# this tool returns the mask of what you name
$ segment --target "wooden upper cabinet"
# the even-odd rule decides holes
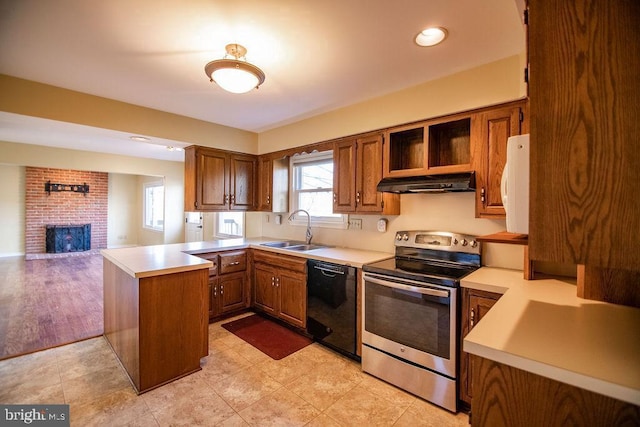
[[[269,155],[261,155],[258,160],[258,180],[257,211],[274,212],[288,212],[289,176],[289,157],[273,158]]]
[[[466,114],[453,115],[416,124],[393,128],[385,132],[385,147],[383,161],[383,177],[407,177],[434,174],[468,172],[472,170],[472,154],[474,150],[472,143],[471,133],[473,116]]]
[[[640,270],[640,252],[637,248],[637,232],[640,228],[640,196],[637,191],[640,180],[640,119],[640,80],[637,75],[640,68],[640,1],[571,1],[529,0],[529,58],[531,70],[529,80],[531,119],[531,172],[529,253],[532,259],[578,264],[611,269]]]
[[[392,215],[398,215],[400,211],[400,197],[396,194],[382,193],[377,191],[377,185],[382,178],[383,156],[383,141],[381,133],[360,138],[336,142],[334,146],[334,200],[333,211],[337,213],[372,213]]]
[[[262,211],[271,211],[272,207],[272,176],[273,164],[272,159],[268,156],[260,156],[258,160],[258,181],[257,210]]]
[[[348,140],[339,142],[334,145],[334,181],[333,186],[334,194],[333,213],[348,213],[355,212],[356,208],[356,200],[355,196],[356,190],[356,140]]]
[[[229,198],[229,209],[234,210],[252,210],[256,208],[257,204],[257,156],[234,154],[229,155],[230,169],[229,180],[230,186],[228,190]]]
[[[521,120],[524,119],[526,104],[525,100],[477,113],[476,128],[473,133],[477,135],[477,144],[479,151],[476,161],[476,217],[506,217],[501,195],[501,180],[507,157],[507,141],[510,136],[521,134]]]
[[[253,156],[196,146],[190,146],[185,149],[185,211],[195,211],[246,210],[255,209],[256,204],[257,158]]]

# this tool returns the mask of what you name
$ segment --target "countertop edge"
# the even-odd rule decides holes
[[[636,405],[640,406],[640,390],[635,389],[596,378],[587,375],[569,371],[565,369],[553,366],[547,364],[482,345],[476,342],[470,341],[465,338],[463,342],[463,350],[468,353],[476,355],[497,362],[560,382]]]

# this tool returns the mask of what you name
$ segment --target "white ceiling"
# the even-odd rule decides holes
[[[515,0],[321,0],[114,0],[98,1],[76,0],[0,0],[0,73],[256,132],[263,131],[328,111],[410,87],[450,74],[520,53],[524,50],[524,34]],[[227,93],[209,81],[204,72],[204,65],[211,60],[222,58],[227,43],[239,43],[248,48],[247,59],[266,73],[266,82],[257,90],[240,95]],[[420,48],[412,41],[419,30],[431,25],[446,27],[449,34],[444,43],[432,48]],[[0,119],[0,139],[12,141],[2,134],[17,134],[17,124],[10,124],[11,115],[4,114]],[[31,125],[53,131],[50,123],[39,125],[33,121]],[[29,138],[27,130],[19,138]]]

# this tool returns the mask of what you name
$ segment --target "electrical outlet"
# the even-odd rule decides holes
[[[362,219],[350,219],[349,222],[349,227],[350,229],[354,229],[361,230],[362,228]]]

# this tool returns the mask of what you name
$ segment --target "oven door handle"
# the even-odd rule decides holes
[[[411,291],[426,295],[448,298],[449,296],[449,292],[445,290],[440,290],[431,288],[421,287],[406,285],[401,284],[387,281],[380,280],[369,276],[365,276],[365,281],[393,288]]]

